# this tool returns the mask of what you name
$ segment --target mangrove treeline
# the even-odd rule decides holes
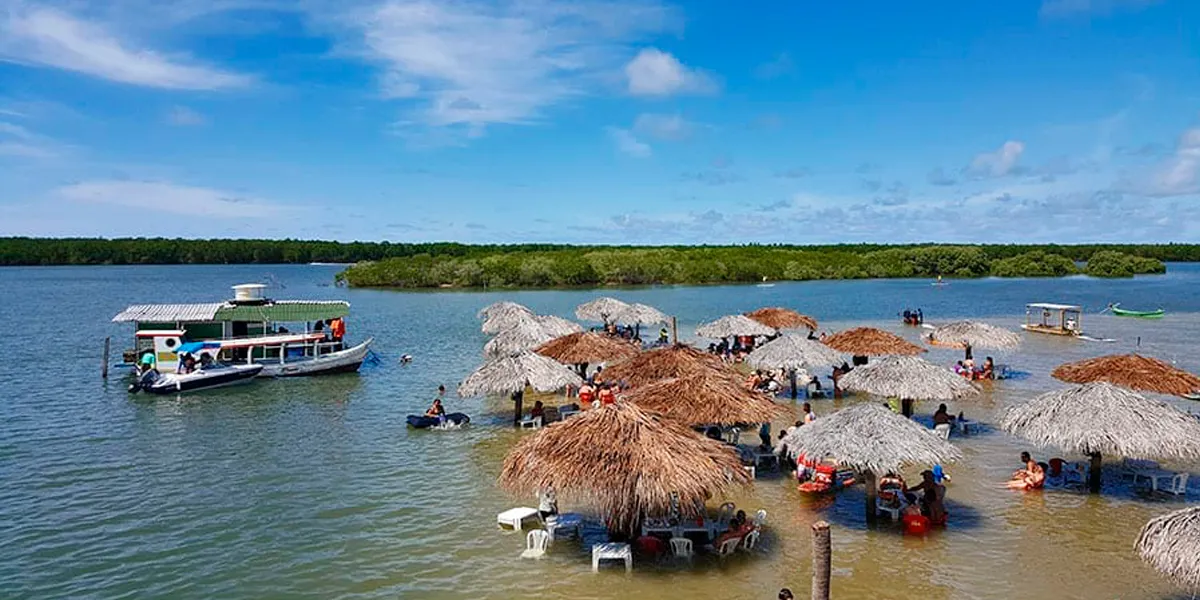
[[[812,248],[744,246],[738,247],[636,248],[571,248],[537,251],[505,250],[483,255],[459,256],[426,254],[359,263],[342,272],[338,277],[353,286],[418,288],[441,287],[532,287],[663,284],[700,284],[791,280],[933,277],[1050,277],[1081,273],[1104,277],[1128,277],[1136,274],[1165,272],[1165,265],[1158,259],[1111,250],[1096,250],[1081,267],[1066,255],[1039,249],[997,258],[987,246],[922,246],[864,250],[855,246]]]

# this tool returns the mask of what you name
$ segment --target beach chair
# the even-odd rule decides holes
[[[746,551],[752,551],[758,542],[760,535],[760,531],[756,529],[746,535],[743,539],[741,548]]]
[[[520,422],[520,428],[533,428],[535,429],[543,427],[543,417],[538,417],[529,417],[523,418]]]
[[[684,558],[691,559],[693,555],[693,543],[691,539],[684,537],[674,537],[670,539],[670,544],[672,555],[678,558]]]
[[[752,523],[755,529],[760,529],[764,525],[767,518],[767,511],[764,509],[759,509],[755,514],[752,520]]]
[[[882,497],[876,497],[876,508],[877,514],[886,514],[894,521],[899,521],[903,507],[900,505],[891,506]]]
[[[944,440],[949,440],[951,433],[952,425],[948,423],[943,423],[935,425],[934,430],[935,434],[939,437]]]
[[[733,538],[725,541],[717,548],[717,556],[723,559],[735,553],[742,543],[742,538]]]
[[[1165,493],[1177,496],[1182,496],[1187,494],[1187,482],[1189,477],[1189,473],[1178,473],[1172,477],[1170,487],[1159,490]]]
[[[537,529],[530,531],[527,535],[527,549],[521,554],[521,558],[541,558],[544,554],[549,543],[550,535],[544,530]]]
[[[716,524],[717,531],[723,532],[728,530],[730,522],[735,513],[736,507],[733,503],[726,502],[721,505],[718,510],[718,514]]]

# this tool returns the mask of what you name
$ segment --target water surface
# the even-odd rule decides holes
[[[571,317],[573,308],[599,291],[399,292],[329,288],[336,267],[286,266],[0,268],[0,321],[9,325],[11,340],[0,349],[0,382],[5,392],[0,443],[0,596],[7,598],[521,597],[537,591],[542,598],[688,597],[697,598],[769,598],[786,585],[803,597],[810,577],[810,524],[824,518],[834,523],[834,594],[843,597],[929,598],[1165,598],[1174,589],[1137,559],[1131,548],[1141,523],[1182,503],[1138,498],[1113,476],[1103,497],[1068,493],[1018,494],[999,489],[1026,445],[997,433],[955,440],[967,458],[950,469],[951,526],[922,540],[864,527],[861,489],[820,504],[805,502],[786,479],[762,479],[735,503],[770,513],[761,552],[716,565],[700,562],[693,570],[636,564],[632,577],[615,570],[592,575],[586,552],[569,542],[556,546],[544,561],[518,561],[524,538],[496,531],[494,514],[531,500],[502,495],[493,485],[502,457],[522,433],[505,426],[509,404],[504,400],[452,399],[448,408],[476,416],[472,427],[458,432],[409,432],[403,417],[424,409],[438,384],[452,386],[480,362],[484,338],[474,314],[496,299],[514,299],[542,312]],[[673,287],[607,291],[678,315],[685,338],[698,322],[767,305],[791,306],[818,318],[827,331],[864,323],[885,327],[915,340],[918,332],[898,326],[896,312],[920,305],[930,322],[968,316],[1016,328],[1029,301],[1082,303],[1085,329],[1112,344],[1027,335],[1021,351],[996,359],[1032,373],[1026,380],[998,382],[983,398],[950,406],[987,423],[1005,406],[1058,386],[1046,373],[1062,361],[1138,349],[1200,372],[1194,341],[1200,333],[1200,268],[1171,264],[1170,274],[1129,280],[957,280],[940,289],[922,280],[784,283],[773,286]],[[131,303],[210,301],[228,296],[230,285],[267,278],[283,283],[276,298],[346,298],[353,304],[350,336],[374,335],[384,363],[354,376],[261,382],[249,387],[175,398],[130,397],[118,377],[105,384],[99,376],[102,339],[111,334],[115,352],[129,344],[131,330],[108,319]],[[1115,300],[1133,309],[1166,308],[1168,318],[1146,322],[1093,314]],[[950,365],[957,354],[935,349],[927,358]],[[817,401],[818,415],[836,410],[841,403]],[[395,362],[405,352],[416,357],[407,367]]]

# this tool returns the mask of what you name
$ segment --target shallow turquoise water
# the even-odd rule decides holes
[[[1002,597],[1163,598],[1173,589],[1132,556],[1133,537],[1144,520],[1179,504],[1138,499],[1115,481],[1103,498],[1064,494],[1016,495],[998,489],[1024,445],[994,432],[961,440],[966,460],[951,469],[952,527],[925,540],[903,539],[890,530],[868,531],[862,525],[861,491],[845,493],[828,506],[806,505],[787,481],[763,479],[737,504],[769,510],[768,532],[760,555],[688,569],[639,565],[630,578],[616,571],[593,575],[583,550],[561,543],[544,561],[518,561],[523,538],[495,530],[494,514],[528,499],[506,497],[493,486],[502,456],[522,434],[508,429],[506,400],[452,399],[450,407],[476,416],[473,426],[457,433],[407,431],[404,416],[422,410],[439,382],[450,388],[483,359],[476,310],[498,299],[515,299],[541,312],[570,317],[574,307],[601,291],[401,292],[329,288],[335,268],[303,266],[184,266],[0,269],[0,321],[10,327],[10,343],[0,348],[3,424],[0,437],[0,598],[498,597],[603,598],[634,596],[769,598],[785,584],[802,593],[809,585],[809,524],[824,517],[834,523],[835,594],[846,597],[998,598]],[[965,315],[1016,328],[1027,301],[1083,303],[1085,330],[1120,340],[1109,345],[1028,335],[1021,351],[998,359],[1034,374],[1026,380],[999,382],[985,398],[950,407],[987,422],[1002,407],[1058,385],[1045,374],[1058,362],[1137,348],[1200,372],[1193,342],[1200,333],[1200,267],[1173,264],[1169,275],[1117,281],[1087,279],[955,281],[941,289],[919,280],[788,283],[773,286],[679,287],[604,291],[677,314],[685,337],[698,322],[767,305],[792,306],[821,320],[823,330],[873,323],[915,339],[918,331],[899,327],[895,314],[906,306],[921,306],[931,322]],[[228,286],[266,277],[282,282],[277,298],[344,298],[353,302],[350,336],[374,335],[383,363],[355,375],[321,379],[259,382],[249,387],[163,400],[128,396],[119,377],[106,384],[98,378],[102,339],[111,334],[116,352],[128,343],[131,331],[108,320],[128,303],[210,301],[228,296]],[[1157,322],[1090,315],[1114,300],[1132,308],[1166,307],[1169,317]],[[929,359],[949,364],[955,353],[938,350]],[[838,408],[831,400],[815,404],[819,415]],[[404,352],[416,357],[407,367],[394,362]]]

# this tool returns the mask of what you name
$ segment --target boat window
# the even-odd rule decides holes
[[[167,338],[164,342],[165,346],[168,348],[172,348],[176,346],[177,342],[178,341],[174,338]]]

